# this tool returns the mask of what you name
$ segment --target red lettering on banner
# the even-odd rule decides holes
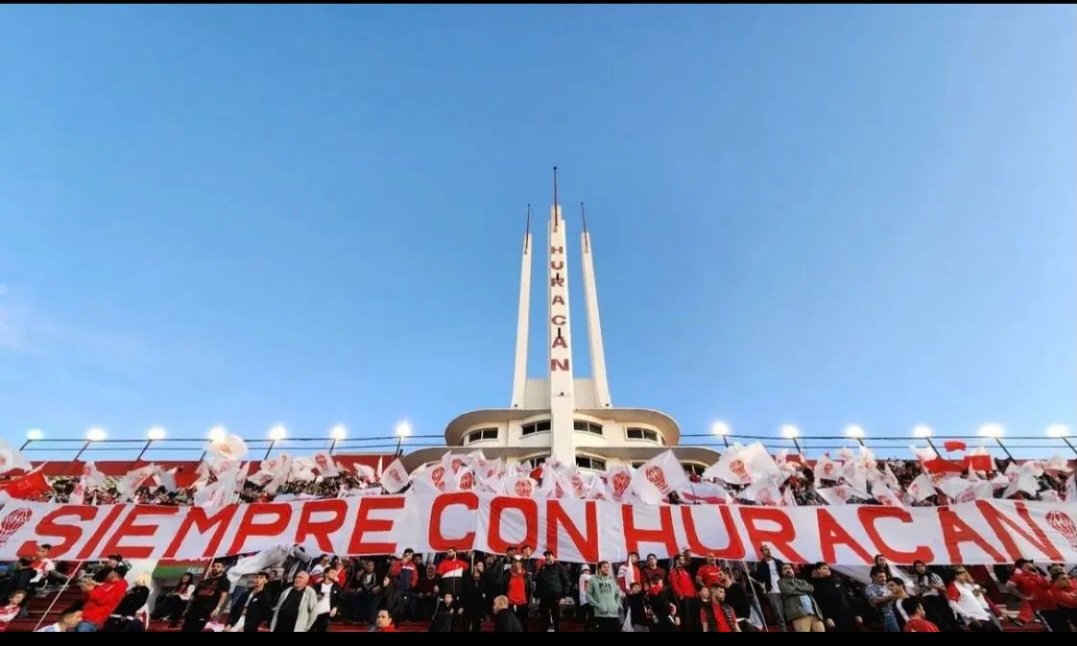
[[[566,317],[561,314],[557,314],[552,316],[550,320],[553,325],[559,326],[563,326],[567,321]]]
[[[478,509],[479,503],[478,498],[473,492],[458,492],[439,495],[434,499],[431,510],[428,537],[429,545],[433,551],[447,551],[451,546],[461,552],[473,549],[476,532],[471,531],[458,538],[445,537],[442,531],[442,515],[446,508],[455,505],[462,505],[472,512]]]
[[[558,359],[550,359],[551,367],[551,371],[555,371],[559,370],[564,371],[569,371],[570,360],[567,358],[562,360]]]
[[[124,509],[123,505],[116,505],[108,512],[103,521],[98,524],[96,530],[92,535],[90,539],[80,551],[77,557],[80,560],[85,560],[95,555],[97,547],[104,536],[111,528],[112,524]]]
[[[526,498],[496,497],[490,501],[490,517],[487,540],[488,544],[492,552],[501,554],[505,552],[507,547],[517,543],[509,543],[504,540],[501,533],[502,517],[506,511],[514,509],[520,511],[524,517],[525,529],[525,536],[520,543],[535,546],[538,538],[538,512],[535,500]]]
[[[560,270],[564,269],[564,261],[560,260],[555,261],[550,261],[550,268],[556,270]]]
[[[559,556],[558,536],[562,527],[582,557],[583,562],[597,562],[599,558],[599,541],[597,511],[597,507],[594,501],[585,501],[585,523],[586,537],[579,529],[565,511],[559,501],[554,499],[548,499],[546,507],[546,548],[555,552],[555,556]]]
[[[248,539],[260,536],[280,536],[287,528],[291,519],[291,505],[284,503],[254,503],[246,506],[246,509],[230,547],[227,553],[232,554],[242,553]],[[258,518],[268,516],[273,519],[268,522],[258,522]]]
[[[554,340],[551,347],[555,348],[559,347],[563,348],[567,348],[567,343],[562,335],[554,338]]]
[[[680,509],[688,547],[693,554],[701,555],[714,554],[718,559],[735,560],[743,560],[745,553],[744,545],[736,528],[728,505],[717,505],[729,542],[725,548],[716,548],[703,545],[699,538],[692,510],[698,507],[691,505],[681,505]],[[712,507],[707,505],[706,510]]]
[[[181,510],[177,507],[147,505],[137,505],[127,515],[105,545],[101,552],[108,554],[120,553],[126,557],[138,559],[149,558],[156,549],[156,545],[123,545],[123,539],[131,537],[155,537],[159,529],[159,523],[141,524],[137,523],[141,517],[164,516],[175,516]],[[151,540],[151,544],[159,542]]]
[[[628,552],[640,552],[639,545],[645,543],[664,544],[667,554],[672,555],[679,553],[676,537],[674,532],[671,507],[664,505],[657,507],[660,521],[660,527],[656,529],[642,529],[635,526],[634,507],[628,505],[621,505],[623,521],[625,546]]]
[[[885,556],[887,560],[896,563],[911,563],[917,560],[922,560],[930,564],[934,559],[934,554],[930,547],[924,546],[918,546],[914,552],[906,552],[895,549],[885,542],[874,523],[880,518],[892,518],[907,524],[913,522],[911,514],[902,508],[887,506],[862,506],[857,509],[857,515],[866,532],[879,554]]]
[[[215,527],[214,533],[203,553],[204,557],[209,558],[217,555],[218,549],[239,506],[233,504],[222,507],[212,515],[208,515],[205,509],[197,506],[189,508],[182,521],[175,537],[162,557],[166,559],[174,558],[185,539],[193,526],[199,534],[203,534]]]
[[[552,300],[551,305],[558,305],[556,304],[564,305],[566,304],[563,297],[560,295],[554,295]]]
[[[872,557],[824,508],[817,508],[817,521],[819,530],[822,561],[829,563],[837,562],[835,554],[837,545],[846,545],[862,559],[865,564],[872,563]]]
[[[348,554],[356,556],[365,555],[373,555],[396,554],[397,542],[384,542],[380,543],[364,541],[364,534],[375,532],[387,532],[393,529],[395,519],[376,519],[370,517],[370,512],[378,510],[393,510],[398,511],[404,508],[405,498],[397,496],[392,497],[360,497],[358,513],[355,526],[349,543]]]
[[[943,536],[943,541],[947,549],[951,563],[962,563],[960,544],[965,543],[972,543],[984,551],[997,563],[1005,562],[1005,557],[995,549],[969,525],[961,519],[949,507],[938,507],[938,517]]]
[[[983,516],[1002,543],[1004,548],[1013,560],[1024,557],[1025,553],[1017,547],[1016,543],[1006,527],[1032,545],[1041,553],[1046,560],[1053,562],[1063,562],[1064,558],[1047,537],[1045,533],[1031,518],[1026,505],[1021,502],[1015,502],[1015,510],[1020,518],[1031,528],[1032,534],[1005,515],[1005,513],[987,501],[980,500],[975,503]]]
[[[787,514],[778,509],[759,507],[739,507],[740,516],[746,527],[750,544],[754,546],[759,554],[759,547],[763,544],[768,544],[772,550],[784,555],[788,561],[795,563],[806,563],[808,560],[795,551],[791,544],[796,539],[796,530]],[[775,530],[767,530],[759,528],[756,523],[768,521],[776,523],[780,526]]]
[[[302,506],[296,534],[296,542],[302,544],[306,541],[307,537],[314,537],[320,550],[326,553],[334,553],[335,551],[329,536],[343,527],[348,511],[348,505],[346,500],[337,498],[304,502]],[[325,520],[314,521],[311,516],[322,512],[329,512],[333,515]]]
[[[83,530],[80,526],[61,524],[56,521],[64,517],[72,516],[82,521],[91,521],[97,516],[97,508],[88,506],[63,506],[47,514],[40,520],[35,528],[35,535],[43,538],[55,536],[63,540],[58,543],[53,542],[50,554],[53,558],[63,556],[83,536]],[[36,540],[25,541],[18,550],[18,554],[31,554],[37,550],[39,544]]]
[[[551,246],[550,249],[550,253],[553,254],[563,254],[564,251],[563,246],[559,247],[555,247]]]

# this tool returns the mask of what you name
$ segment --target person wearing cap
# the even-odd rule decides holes
[[[579,613],[577,617],[584,625],[585,629],[591,628],[593,620],[593,610],[588,602],[587,591],[592,576],[589,564],[583,564],[581,570],[578,583]]]
[[[556,561],[555,555],[550,549],[544,553],[545,559],[536,576],[536,594],[540,602],[540,612],[546,631],[560,631],[560,600],[570,593],[571,583],[567,573],[562,565]]]
[[[99,630],[126,594],[127,585],[123,578],[126,574],[126,570],[121,564],[109,569],[103,582],[85,580],[80,585],[85,598],[80,622],[76,625],[76,632],[95,632]]]

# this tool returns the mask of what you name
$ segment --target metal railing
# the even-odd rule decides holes
[[[910,446],[930,448],[944,458],[947,454],[944,447],[947,441],[961,441],[970,449],[984,446],[992,456],[1016,459],[1047,458],[1057,454],[1077,456],[1077,447],[1070,438],[1038,436],[986,437],[971,435],[935,436],[923,438],[889,436],[854,438],[843,436],[802,436],[794,438],[739,434],[717,435],[706,433],[681,434],[680,446],[709,448],[720,452],[734,443],[747,444],[760,441],[773,455],[783,449],[812,458],[844,448],[868,447],[877,457],[913,459]],[[126,439],[91,440],[75,438],[27,439],[20,449],[30,459],[37,461],[76,461],[83,459],[129,461],[202,461],[210,441],[204,438]],[[446,449],[464,450],[470,447],[447,447],[441,434],[381,436],[341,439],[324,436],[280,439],[246,439],[249,459],[268,459],[273,453],[311,454],[322,451],[332,454],[401,454],[419,449],[442,447]]]

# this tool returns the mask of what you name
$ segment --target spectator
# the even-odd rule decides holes
[[[716,554],[712,553],[708,553],[705,558],[705,564],[700,566],[696,573],[695,582],[700,588],[704,587],[709,588],[718,583],[720,579],[721,569],[717,564]]]
[[[284,591],[276,606],[270,627],[271,631],[276,633],[309,632],[317,618],[317,596],[314,590],[309,585],[309,574],[302,570],[297,572],[293,580],[293,586]]]
[[[682,553],[673,559],[673,564],[668,575],[672,597],[678,608],[678,615],[681,619],[681,631],[686,632],[700,632],[699,619],[699,606],[694,579],[687,568],[687,559]]]
[[[894,609],[894,614],[899,627],[903,629],[904,625],[908,618],[902,603],[906,599],[910,598],[902,579],[895,577],[887,581],[887,588],[889,593],[893,600],[891,605]]]
[[[642,585],[644,581],[639,563],[639,555],[635,552],[628,553],[628,561],[620,566],[617,575],[617,580],[623,594],[628,594],[632,582],[638,582]]]
[[[497,595],[493,601],[495,632],[523,632],[523,629],[518,618],[510,608],[509,600],[507,596],[503,595]]]
[[[167,618],[169,627],[173,628],[177,625],[195,591],[194,575],[189,572],[184,572],[177,585],[162,598],[157,601],[155,609],[154,618],[158,619]]]
[[[901,600],[902,609],[908,618],[904,626],[904,632],[940,632],[939,628],[933,623],[926,619],[926,612],[920,600],[915,598],[907,597]]]
[[[446,592],[442,597],[429,627],[429,632],[442,632],[449,633],[454,631],[456,620],[461,613],[463,609],[456,606],[454,596],[450,593]]]
[[[10,622],[15,620],[21,612],[22,608],[22,603],[27,596],[25,591],[21,590],[15,590],[9,597],[6,605],[0,608],[0,632],[4,632]]]
[[[77,625],[76,632],[94,632],[100,630],[104,623],[126,594],[127,585],[123,578],[127,572],[123,566],[116,566],[108,571],[103,582],[84,580],[80,585],[85,597],[81,620]]]
[[[578,597],[579,609],[576,617],[584,624],[585,630],[591,628],[593,616],[592,609],[587,600],[587,591],[592,575],[589,564],[582,564],[581,571],[578,581]]]
[[[741,632],[738,620],[734,610],[726,601],[726,589],[719,584],[715,584],[709,588],[702,588],[700,592],[704,612],[701,616],[706,618],[710,623],[710,629],[704,628],[702,632]],[[706,603],[702,599],[703,591],[708,593]]]
[[[1077,583],[1062,569],[1057,569],[1052,574],[1050,594],[1057,607],[1057,612],[1060,621],[1066,621],[1077,627]]]
[[[591,579],[588,594],[588,602],[593,608],[596,622],[600,632],[621,632],[619,612],[622,595],[620,588],[611,576],[609,561],[601,561],[598,566],[598,573]]]
[[[465,576],[461,602],[464,630],[470,632],[480,632],[483,621],[490,610],[490,604],[484,581],[485,565],[482,560],[477,560],[470,576]]]
[[[146,574],[142,574],[137,579],[134,586],[130,587],[104,624],[103,632],[145,632],[145,626],[141,619],[137,618],[137,614],[145,607],[149,597],[150,591],[148,585],[150,577]]]
[[[814,589],[812,585],[806,581],[795,577],[793,566],[787,563],[782,565],[782,577],[779,582],[779,591],[782,598],[784,616],[791,621],[796,632],[825,632],[825,627],[817,605],[812,595]]]
[[[870,575],[872,582],[865,587],[864,594],[868,601],[881,614],[883,626],[886,632],[902,632],[896,618],[893,603],[894,597],[887,583],[888,574],[885,568],[876,565],[872,567]]]
[[[532,590],[532,583],[530,577],[523,567],[522,559],[514,561],[506,586],[506,595],[513,611],[516,615],[524,632],[528,632],[529,607]]]
[[[130,569],[124,562],[122,555],[118,554],[110,555],[94,569],[93,580],[99,583],[103,583],[107,577],[109,571],[123,564],[125,568]]]
[[[651,612],[651,625],[654,632],[674,632],[681,621],[677,615],[677,608],[669,591],[660,575],[656,573],[646,589],[646,600]]]
[[[24,606],[29,600],[29,593],[32,589],[31,583],[38,573],[32,568],[32,559],[28,557],[21,557],[17,563],[16,569],[0,582],[0,597],[9,597],[14,591],[19,590],[27,592],[26,597],[23,602]]]
[[[626,604],[627,612],[626,623],[632,626],[634,632],[649,632],[649,612],[647,602],[642,590],[642,585],[638,582],[633,582],[630,586],[629,592],[626,598]]]
[[[887,580],[893,578],[893,574],[891,569],[885,556],[878,554],[876,554],[873,560],[874,567],[880,568],[885,571]]]
[[[82,611],[77,605],[66,609],[62,612],[58,621],[54,623],[36,630],[35,632],[72,632],[80,623],[82,619]]]
[[[665,585],[667,575],[666,571],[659,566],[657,558],[654,554],[649,554],[646,561],[646,565],[642,570],[642,581],[647,584],[653,583],[655,576],[659,577]]]
[[[1031,560],[1019,559],[1015,563],[1015,571],[1006,585],[1006,589],[1020,599],[1029,603],[1032,610],[1052,632],[1071,632],[1068,624],[1059,614],[1047,578],[1042,574]]]
[[[855,616],[852,607],[852,601],[846,588],[834,577],[828,564],[821,562],[816,565],[812,573],[813,596],[819,607],[827,627],[837,632],[856,632],[859,618]]]
[[[339,570],[330,568],[325,571],[324,577],[320,584],[310,586],[315,590],[317,605],[315,610],[316,618],[309,632],[328,632],[330,619],[336,616],[340,603],[340,596],[341,590],[336,579]]]
[[[426,566],[424,575],[419,580],[413,590],[413,595],[417,616],[425,620],[432,617],[438,601],[438,594],[439,590],[437,572],[437,567],[432,564]]]
[[[391,615],[388,610],[383,609],[378,612],[376,617],[375,624],[377,632],[397,632]]]
[[[260,626],[271,621],[274,607],[272,603],[271,595],[267,588],[269,577],[268,572],[260,572],[255,575],[253,585],[245,591],[238,595],[229,614],[229,626],[232,632],[257,632]]]
[[[760,545],[761,560],[756,565],[754,573],[755,584],[761,587],[768,601],[776,623],[782,632],[787,630],[786,619],[783,607],[783,601],[779,588],[779,584],[784,563],[774,558],[768,545]]]
[[[535,593],[540,603],[540,615],[545,629],[549,632],[555,632],[560,630],[560,600],[570,591],[571,583],[565,570],[557,561],[553,552],[548,549],[545,553],[545,561],[536,575],[536,588]]]
[[[451,593],[455,598],[461,596],[463,576],[468,571],[468,564],[465,560],[458,558],[456,549],[450,547],[447,551],[446,558],[439,563],[436,570],[439,578],[438,594]]]
[[[916,591],[925,609],[927,619],[933,623],[945,632],[960,632],[960,627],[957,623],[946,597],[946,587],[941,577],[937,574],[928,570],[926,563],[920,559],[913,563]]]
[[[983,594],[981,586],[974,584],[966,568],[959,567],[955,569],[955,578],[948,587],[948,598],[951,603],[951,607],[958,619],[966,622],[969,627],[978,632],[998,632],[1000,628]]]
[[[229,594],[230,584],[225,575],[225,567],[223,562],[216,561],[211,564],[209,572],[196,587],[194,594],[188,606],[183,624],[181,628],[181,632],[201,632],[209,620],[214,619],[223,611]]]
[[[375,570],[375,563],[371,558],[364,562],[362,571],[357,578],[357,589],[355,615],[358,620],[369,622],[371,631],[375,630],[378,606],[382,591],[378,576]]]

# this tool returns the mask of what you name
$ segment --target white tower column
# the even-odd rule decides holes
[[[596,393],[596,400],[599,408],[606,408],[612,405],[606,370],[600,318],[590,236],[586,226],[586,220],[584,215],[581,239],[585,303],[588,325],[589,347],[593,381]],[[581,216],[584,210],[581,202]]]
[[[566,229],[556,197],[556,177],[555,173],[554,204],[549,225],[548,282],[548,330],[551,431],[551,453],[554,458],[568,464],[575,464],[574,417],[574,384],[571,363],[571,342],[566,245]]]
[[[531,253],[532,236],[529,228],[530,220],[530,206],[529,204],[524,240],[521,269],[517,332],[512,393],[511,402],[511,408],[524,408],[524,392],[526,380],[529,324],[529,314],[532,266]]]

